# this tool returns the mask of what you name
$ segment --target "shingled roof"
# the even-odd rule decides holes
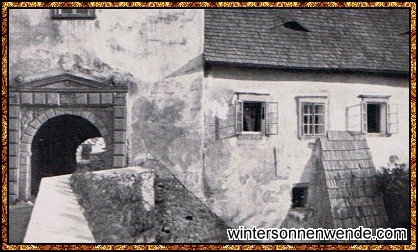
[[[376,173],[370,152],[364,134],[356,134],[345,131],[328,131],[326,137],[319,138],[316,143],[320,145],[322,166],[325,173],[326,185],[328,191],[334,225],[337,228],[355,228],[361,226],[371,228],[385,227],[388,221],[381,193],[377,191],[375,175]]]
[[[286,68],[291,69],[335,70],[375,72],[388,72],[405,74],[409,72],[409,9],[374,8],[346,9],[311,9],[283,8],[281,9],[211,9],[205,10],[205,33],[204,54],[206,63],[212,64],[219,63],[237,64],[250,66]]]

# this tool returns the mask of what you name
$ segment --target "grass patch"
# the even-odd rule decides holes
[[[150,229],[154,226],[154,211],[147,211],[144,207],[141,191],[142,180],[140,174],[105,174],[95,174],[88,172],[79,172],[72,175],[70,181],[72,187],[78,199],[79,204],[85,209],[84,213],[96,242],[103,243],[130,243],[137,242],[143,232]]]

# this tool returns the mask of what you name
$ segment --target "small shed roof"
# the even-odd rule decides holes
[[[328,131],[326,137],[319,138],[316,143],[320,145],[321,153],[321,158],[326,180],[326,185],[328,192],[330,201],[333,220],[336,228],[355,228],[361,226],[371,228],[385,227],[388,221],[381,193],[377,190],[375,174],[376,173],[371,154],[364,134],[345,131]]]

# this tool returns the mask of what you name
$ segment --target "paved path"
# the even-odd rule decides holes
[[[84,216],[69,183],[69,179],[71,175],[65,175],[56,177],[44,178],[42,179],[40,187],[25,237],[23,243],[95,243],[95,241]]]
[[[30,218],[33,207],[33,206],[28,205],[25,205],[21,206],[10,206],[9,209],[9,234],[8,232],[9,243],[22,243],[25,235]]]

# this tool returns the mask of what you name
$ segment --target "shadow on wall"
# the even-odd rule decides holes
[[[161,108],[159,108],[155,101],[150,101],[142,97],[133,103],[132,119],[134,117],[134,121],[132,124],[132,129],[135,134],[132,134],[132,153],[142,153],[145,147],[148,152],[152,153],[153,156],[168,166],[174,164],[169,157],[174,151],[178,151],[178,147],[172,143],[177,139],[185,137],[185,129],[174,125],[182,118],[181,114],[184,109],[184,102],[179,99],[172,99],[171,104]],[[142,142],[146,146],[141,146]]]
[[[190,190],[194,193],[201,193],[201,164],[202,160],[201,155],[201,123],[200,116],[202,96],[201,95],[202,78],[200,74],[192,74],[184,76],[161,80],[154,83],[149,83],[147,91],[143,93],[146,97],[140,96],[132,100],[131,109],[132,124],[130,137],[131,142],[130,159],[133,164],[141,163],[144,156],[149,154],[164,165]]]
[[[292,195],[292,204],[280,228],[332,228],[332,214],[330,210],[330,206],[327,189],[325,183],[325,175],[320,168],[320,155],[318,146],[314,145],[311,157],[304,168],[299,183],[295,183],[290,191]]]
[[[309,72],[305,70],[288,70],[282,69],[260,68],[255,69],[250,67],[242,67],[221,65],[216,67],[216,65],[207,67],[207,71],[215,78],[230,79],[236,80],[235,79],[255,81],[304,81],[308,80],[312,82],[356,83],[364,83],[372,85],[397,86],[395,87],[401,86],[405,88],[409,88],[409,81],[405,81],[404,75],[388,74],[385,76],[377,75],[379,74],[353,72],[341,73],[337,74],[324,71],[319,71],[313,70]]]

